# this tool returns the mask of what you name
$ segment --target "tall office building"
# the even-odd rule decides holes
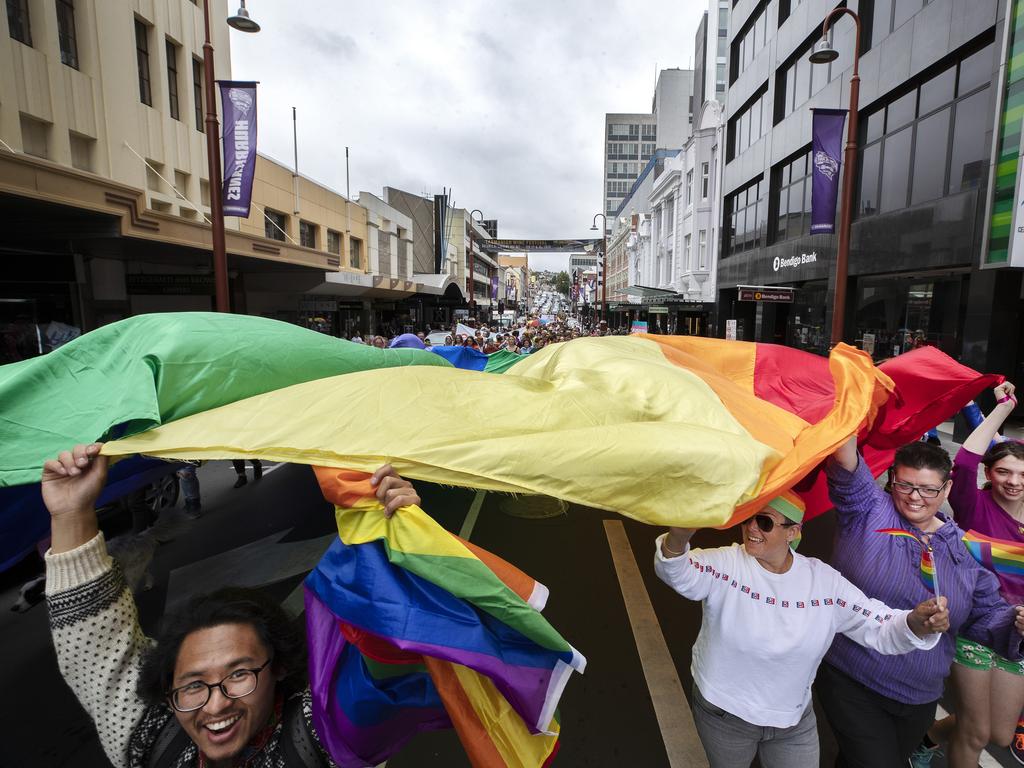
[[[609,221],[614,217],[630,190],[656,149],[657,137],[656,119],[654,114],[632,113],[607,113],[605,117],[604,166],[604,211]],[[606,230],[610,235],[611,227],[609,223]]]
[[[859,130],[844,337],[881,359],[908,350],[917,337],[978,369],[1021,376],[1024,363],[1020,315],[1024,310],[1021,270],[1006,267],[1024,264],[1020,248],[1013,250],[1012,211],[1021,209],[1017,190],[1020,120],[1012,97],[1024,77],[1017,62],[1024,51],[1024,41],[1006,29],[1019,3],[994,0],[888,0],[847,2],[861,17]],[[773,341],[824,353],[829,346],[838,235],[810,234],[812,107],[847,107],[855,36],[853,19],[842,15],[835,24],[833,38],[838,60],[817,66],[807,60],[832,3],[741,0],[734,8],[729,39],[730,54],[721,256],[718,269],[718,321],[734,320],[740,339]],[[790,301],[774,303],[740,300],[740,284],[791,288]]]
[[[633,187],[658,149],[680,149],[692,133],[694,70],[668,69],[660,71],[652,99],[651,113],[607,113],[605,118],[604,169],[604,211],[608,218],[607,235],[613,231],[611,220],[631,193]]]
[[[695,107],[696,112],[705,100],[715,100],[724,105],[727,83],[728,61],[728,26],[730,11],[730,0],[710,0],[708,10],[704,12],[696,34],[695,45],[694,83],[693,87]]]

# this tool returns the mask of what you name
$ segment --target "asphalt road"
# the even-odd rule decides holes
[[[589,659],[586,674],[571,679],[561,702],[562,741],[556,765],[571,766],[663,768],[669,762],[614,565],[604,521],[620,517],[576,506],[555,517],[526,519],[505,513],[502,497],[488,493],[470,534],[472,541],[513,562],[552,590],[544,615]],[[213,462],[200,469],[205,514],[197,521],[171,516],[174,540],[159,546],[151,568],[155,586],[137,597],[143,629],[152,633],[167,605],[195,590],[240,582],[266,589],[280,601],[293,605],[304,573],[316,562],[334,528],[333,509],[323,500],[309,467],[285,465],[271,469],[261,480],[233,490],[234,475],[228,462]],[[42,604],[22,615],[0,609],[0,692],[0,718],[5,736],[0,755],[0,768],[107,766],[91,723],[59,676]],[[624,519],[625,533],[684,691],[690,692],[690,651],[700,625],[700,608],[669,590],[653,575],[653,540],[659,530]],[[421,734],[387,764],[391,768],[456,768],[469,765],[453,731]],[[453,532],[462,531],[474,496],[472,492],[417,483],[426,510]],[[800,552],[828,559],[833,531],[829,515],[807,524]],[[38,566],[30,561],[0,577],[0,605],[12,605],[21,582]],[[695,539],[696,546],[715,546],[735,540],[737,532],[701,531]],[[819,717],[823,766],[832,764],[835,749],[824,718]],[[1005,753],[997,764],[1016,765]]]

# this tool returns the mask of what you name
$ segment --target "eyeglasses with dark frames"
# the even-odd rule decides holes
[[[938,497],[949,481],[945,481],[940,487],[920,486],[896,480],[894,473],[890,470],[889,488],[902,495],[911,496],[916,491],[922,499],[933,499]]]
[[[238,699],[252,694],[258,686],[259,674],[274,660],[270,658],[260,667],[235,670],[217,683],[209,684],[202,681],[195,681],[170,691],[168,695],[175,710],[182,712],[188,712],[200,709],[207,704],[214,688],[219,688],[225,697],[231,699]]]

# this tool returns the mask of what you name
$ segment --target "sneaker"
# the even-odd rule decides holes
[[[908,763],[911,768],[929,768],[934,757],[943,755],[942,749],[938,746],[928,748],[922,744],[911,754]]]
[[[247,484],[247,477],[243,474],[238,475],[235,483],[234,484],[233,488],[237,489]]]
[[[1018,722],[1013,739],[1010,746],[1010,753],[1018,763],[1024,765],[1024,716]]]

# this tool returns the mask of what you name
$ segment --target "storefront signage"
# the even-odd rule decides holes
[[[809,254],[803,253],[799,256],[784,258],[776,256],[773,261],[773,271],[777,272],[783,269],[798,267],[804,264],[816,263],[817,259],[816,251]]]
[[[135,295],[212,295],[214,291],[214,279],[211,275],[169,274],[127,274],[126,279],[127,293]]]
[[[782,303],[792,303],[794,300],[794,290],[787,288],[757,287],[746,287],[740,286],[738,289],[738,299],[741,301],[748,301]]]
[[[331,312],[338,311],[339,303],[336,299],[307,297],[299,300],[299,310],[305,312]]]
[[[725,338],[728,340],[737,340],[737,319],[727,319],[725,326]]]
[[[668,314],[668,306],[651,306],[647,308],[648,314]]]

